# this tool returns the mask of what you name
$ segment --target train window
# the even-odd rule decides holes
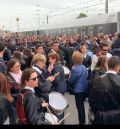
[[[68,34],[71,34],[71,28],[68,29]]]
[[[84,37],[85,35],[85,28],[82,28],[81,31],[81,37]]]
[[[72,33],[76,34],[77,32],[77,28],[73,28],[73,32]]]
[[[98,33],[102,33],[103,31],[103,27],[101,26],[99,26],[98,31]]]
[[[81,34],[81,28],[77,28],[77,33],[80,34]]]
[[[88,30],[88,35],[93,36],[93,27],[89,27]]]

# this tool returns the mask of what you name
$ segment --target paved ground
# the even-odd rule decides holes
[[[65,123],[66,125],[69,124],[74,125],[78,124],[78,115],[75,102],[75,99],[73,95],[69,95],[69,93],[66,93],[65,96],[68,101],[69,105],[69,107],[70,108],[66,109],[65,114],[70,113],[70,115],[65,119]],[[86,119],[86,124],[88,124],[88,109],[89,105],[86,99],[85,103],[85,107]]]

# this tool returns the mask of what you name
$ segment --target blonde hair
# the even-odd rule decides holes
[[[46,62],[47,61],[45,56],[44,55],[39,53],[39,54],[34,55],[32,61],[32,65],[37,63],[38,61],[42,62]]]
[[[81,64],[82,64],[83,60],[83,56],[80,52],[76,51],[74,51],[72,56],[72,60],[74,65]]]

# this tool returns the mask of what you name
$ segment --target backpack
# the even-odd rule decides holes
[[[21,124],[27,125],[28,123],[24,109],[23,100],[25,95],[30,93],[28,92],[27,92],[23,94],[21,93],[17,95],[16,108],[18,119],[18,123]]]

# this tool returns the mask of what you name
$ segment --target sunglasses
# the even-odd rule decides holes
[[[104,51],[108,51],[108,49],[104,50],[106,49],[101,49]]]
[[[38,77],[35,77],[28,80],[33,80],[34,81],[38,80]]]

